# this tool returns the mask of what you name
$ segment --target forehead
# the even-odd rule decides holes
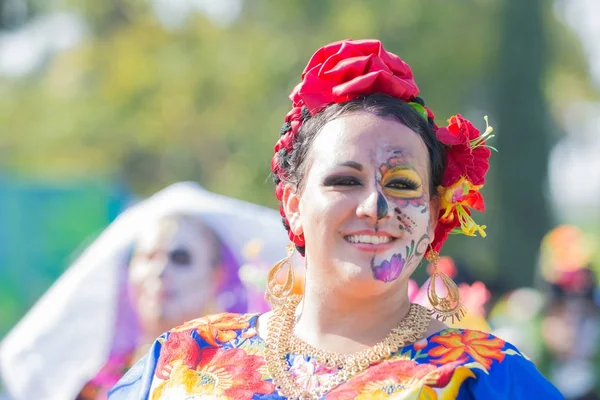
[[[359,112],[346,115],[329,122],[325,125],[315,139],[313,146],[313,162],[328,164],[336,164],[341,161],[353,160],[363,163],[383,163],[391,157],[398,158],[417,167],[426,169],[429,164],[429,156],[425,144],[419,135],[403,124],[392,118],[384,118],[365,112]]]
[[[181,218],[174,219],[168,218],[154,223],[150,225],[142,231],[136,242],[136,249],[152,249],[156,248],[171,249],[177,247],[197,247],[204,248],[210,241],[210,231],[199,221]]]

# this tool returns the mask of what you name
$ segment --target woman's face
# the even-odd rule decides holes
[[[154,327],[164,330],[199,316],[206,311],[207,300],[214,297],[216,283],[215,262],[219,249],[211,231],[196,221],[181,218],[177,219],[166,219],[144,231],[137,241],[134,255],[130,264],[129,277],[132,285],[135,305],[144,326],[150,328]]]
[[[326,124],[315,139],[309,152],[303,190],[300,194],[289,188],[284,192],[284,204],[294,233],[305,235],[308,274],[316,279],[334,279],[352,290],[363,289],[357,292],[365,295],[383,292],[408,278],[418,265],[433,236],[438,209],[437,200],[430,203],[429,182],[429,155],[424,142],[415,132],[393,119],[383,118],[364,112],[343,116]]]

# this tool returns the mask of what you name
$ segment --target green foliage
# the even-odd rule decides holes
[[[89,35],[79,47],[52,58],[34,75],[19,79],[0,79],[0,119],[5,133],[0,136],[0,164],[6,169],[43,178],[78,179],[82,177],[100,177],[124,181],[140,195],[147,195],[175,181],[192,178],[213,191],[275,207],[269,164],[282,121],[290,106],[287,98],[312,52],[327,42],[348,38],[377,37],[412,66],[425,101],[435,110],[439,123],[458,111],[474,117],[474,123],[483,129],[483,115],[489,114],[493,125],[499,124],[498,135],[512,135],[517,142],[522,132],[503,132],[492,106],[499,61],[504,1],[494,0],[437,1],[391,0],[368,1],[360,0],[246,0],[240,18],[229,27],[217,26],[198,11],[177,29],[165,29],[144,0],[56,0],[53,7],[69,7],[84,17],[89,27]],[[542,9],[545,27],[551,50],[542,68],[544,93],[556,114],[562,111],[558,93],[568,87],[568,99],[592,96],[580,48],[546,8]],[[496,249],[494,240],[467,241],[453,238],[446,249],[451,254],[466,254],[456,249],[468,244],[473,247],[468,262],[489,278],[499,274],[494,258],[504,250]],[[503,172],[493,170],[485,193],[490,210],[501,208],[495,176]],[[30,0],[40,10],[50,10],[49,2]],[[494,223],[489,223],[490,238],[494,239]],[[494,222],[488,214],[477,221]],[[521,105],[528,94],[516,100]],[[510,12],[520,13],[521,6]]]
[[[269,181],[269,161],[281,122],[290,105],[285,99],[297,81],[306,61],[315,49],[328,42],[345,38],[377,37],[413,65],[424,97],[443,120],[463,106],[485,77],[487,60],[494,48],[483,43],[493,43],[495,2],[469,2],[470,29],[458,29],[464,18],[464,8],[444,2],[433,3],[385,1],[370,3],[362,1],[329,2],[303,1],[248,1],[239,20],[228,28],[218,28],[199,13],[192,15],[183,27],[170,31],[162,27],[146,6],[135,1],[92,2],[72,0],[68,3],[88,19],[91,34],[81,46],[50,60],[37,76],[21,80],[0,81],[0,116],[13,133],[0,139],[6,167],[35,175],[70,177],[105,175],[125,179],[139,194],[147,194],[175,180],[196,179],[212,190],[273,206],[272,187]]]

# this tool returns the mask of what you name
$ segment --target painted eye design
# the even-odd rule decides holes
[[[396,179],[387,183],[386,187],[393,189],[400,190],[417,190],[421,187],[419,183],[414,181],[407,178],[405,179]]]
[[[422,182],[420,177],[416,171],[413,168],[404,166],[398,166],[387,170],[386,170],[382,177],[381,185],[385,193],[391,196],[406,199],[412,199],[421,197],[423,194]]]
[[[176,249],[172,251],[171,251],[169,255],[169,258],[172,263],[178,266],[185,267],[189,266],[191,263],[191,254],[185,249]]]

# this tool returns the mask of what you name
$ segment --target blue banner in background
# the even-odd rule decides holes
[[[133,198],[131,192],[123,185],[119,183],[97,181],[49,182],[0,177],[0,338],[5,334],[59,276],[75,257],[90,242],[126,207]]]

